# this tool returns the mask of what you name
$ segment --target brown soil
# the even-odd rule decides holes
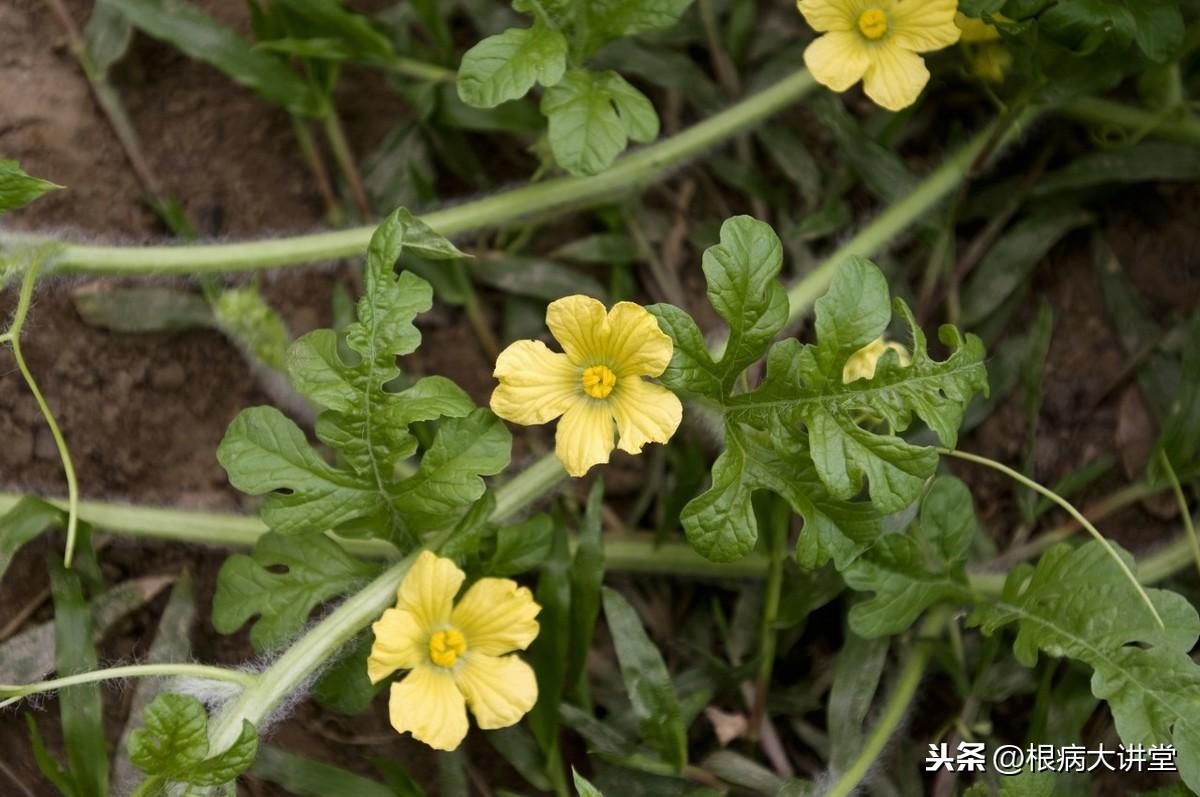
[[[84,496],[199,509],[234,510],[244,505],[214,458],[217,444],[239,409],[270,401],[235,348],[215,331],[123,337],[84,325],[68,297],[77,282],[62,280],[42,285],[23,337],[24,351],[69,441]],[[323,204],[295,148],[287,115],[168,47],[141,37],[113,77],[157,175],[209,237],[244,237],[311,229],[323,223]],[[27,171],[68,186],[3,221],[13,228],[62,229],[72,237],[143,241],[164,235],[67,46],[62,31],[41,0],[8,0],[0,5],[0,156],[19,160]],[[1102,453],[1119,453],[1116,436],[1124,356],[1101,306],[1084,235],[1060,245],[1040,271],[1038,286],[1056,307],[1056,333],[1046,369],[1037,477],[1051,483]],[[1190,312],[1200,303],[1200,244],[1189,213],[1198,194],[1166,186],[1140,190],[1106,214],[1114,245],[1160,318]],[[426,782],[434,781],[433,759],[419,745],[389,734],[383,701],[354,721],[336,717],[305,702],[273,739],[287,749],[361,770],[365,753],[401,758]],[[66,489],[52,442],[14,367],[0,364],[0,489],[58,496]],[[490,387],[488,360],[457,314],[438,310],[425,322],[426,344],[413,362],[418,370],[452,377],[483,402]],[[102,555],[109,580],[189,569],[198,576],[201,618],[207,616],[222,554],[211,550],[142,543],[114,543]],[[264,281],[268,298],[297,333],[329,323],[331,288],[349,269],[336,267],[275,273]],[[0,586],[0,626],[47,587],[44,557],[61,540],[42,540],[25,548]],[[963,446],[1011,463],[1018,459],[1023,430],[1020,400],[1007,401]],[[955,467],[974,486],[984,524],[999,536],[1016,518],[1011,484],[986,471]],[[0,743],[6,767],[38,794],[54,793],[37,772],[19,715],[0,714]],[[99,652],[106,661],[143,656],[163,601],[161,597],[107,639]],[[1103,522],[1102,529],[1135,551],[1159,540],[1172,525],[1136,506]],[[346,120],[353,146],[362,154],[381,139],[400,109],[350,103]],[[232,664],[253,657],[244,632],[225,638],[203,621],[193,632],[196,659]],[[205,4],[224,22],[247,29],[241,2],[211,0]],[[114,735],[125,721],[129,696],[110,692],[105,716]],[[52,749],[60,749],[53,700],[44,702],[40,724]],[[1116,471],[1087,493],[1098,498],[1124,481]],[[280,788],[250,780],[243,791],[255,795],[284,795]],[[88,2],[72,0],[67,4],[78,24],[86,19]],[[7,315],[14,303],[11,289],[0,297],[0,315]],[[687,252],[681,262],[698,263],[696,252]],[[690,291],[701,292],[695,279],[684,280]],[[1079,411],[1100,395],[1094,412]],[[34,619],[50,617],[44,604]],[[482,754],[487,743],[471,740]]]

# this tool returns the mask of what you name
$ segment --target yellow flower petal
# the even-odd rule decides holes
[[[573,295],[556,300],[548,305],[546,317],[547,325],[571,362],[579,366],[585,366],[603,355],[605,338],[607,337],[606,312],[603,304],[594,298],[581,295]]]
[[[858,33],[835,31],[821,36],[810,44],[804,52],[804,61],[814,79],[834,91],[844,91],[861,79],[871,64],[869,50],[862,37]]]
[[[682,404],[676,395],[660,385],[636,378],[622,381],[612,396],[612,407],[619,433],[619,448],[627,453],[638,454],[647,442],[666,443],[677,429],[682,417]]]
[[[797,7],[809,25],[817,32],[838,31],[849,31],[854,29],[863,4],[860,0],[797,0]]]
[[[398,669],[412,669],[426,661],[428,630],[421,627],[413,613],[405,609],[389,608],[372,626],[374,639],[368,660],[368,674],[372,683],[377,683]]]
[[[847,360],[843,369],[843,383],[847,384],[862,379],[873,379],[879,359],[890,349],[896,352],[900,365],[906,367],[911,364],[911,357],[907,349],[900,343],[893,341],[887,341],[881,336],[852,354]]]
[[[468,729],[464,695],[459,689],[451,670],[425,665],[413,670],[402,680],[391,687],[389,703],[390,724],[400,733],[411,732],[415,738],[436,749],[447,751],[456,749],[465,737]]]
[[[864,77],[864,90],[868,97],[881,107],[893,111],[898,111],[912,104],[928,81],[930,75],[921,57],[894,44],[894,40],[873,49],[872,62]]]
[[[534,601],[531,591],[509,579],[483,578],[471,586],[455,606],[451,618],[451,623],[465,635],[468,648],[472,654],[501,655],[525,648],[536,638],[540,627],[536,619],[541,607]]]
[[[943,48],[956,43],[962,32],[955,23],[957,0],[896,0],[891,13],[892,35],[891,42],[906,50],[917,52],[926,52]]]
[[[551,351],[541,341],[523,340],[511,344],[499,355],[493,375],[501,381],[491,396],[491,410],[502,418],[523,425],[533,425],[545,423],[561,415],[581,393],[580,369],[571,363],[566,355]]]
[[[614,446],[614,432],[612,412],[608,402],[584,398],[569,408],[559,421],[556,433],[556,454],[570,475],[576,477],[583,476],[591,466],[608,462],[610,453]]]
[[[493,729],[511,726],[529,711],[537,701],[538,689],[535,674],[531,667],[515,655],[498,657],[472,653],[461,666],[454,671],[455,680],[481,729]]]
[[[660,376],[669,364],[673,351],[673,343],[671,338],[661,330],[656,319],[643,306],[630,302],[618,302],[607,315],[607,338],[605,349],[608,363],[614,370],[619,379],[638,376]]]
[[[427,550],[420,554],[399,587],[397,608],[411,612],[416,623],[426,633],[431,633],[436,627],[448,624],[454,599],[466,575],[450,559],[439,557]]]

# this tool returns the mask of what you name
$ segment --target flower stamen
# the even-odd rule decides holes
[[[583,372],[581,381],[584,391],[590,396],[597,399],[604,399],[610,395],[616,384],[617,378],[611,369],[603,365],[587,367]]]
[[[466,641],[464,635],[455,627],[438,631],[431,635],[429,642],[429,648],[430,658],[435,665],[448,668],[453,666],[457,660],[466,650]]]
[[[861,13],[857,21],[857,25],[860,31],[867,39],[875,41],[880,39],[888,32],[888,21],[886,13],[880,8],[868,8]]]

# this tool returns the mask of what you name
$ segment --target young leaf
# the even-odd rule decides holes
[[[989,634],[1009,622],[1019,623],[1013,652],[1026,667],[1035,664],[1038,650],[1083,661],[1093,668],[1092,693],[1109,703],[1118,732],[1126,744],[1175,744],[1180,776],[1193,790],[1200,786],[1200,666],[1187,655],[1200,635],[1200,617],[1185,597],[1157,588],[1147,591],[1164,624],[1161,628],[1104,547],[1094,540],[1076,548],[1063,544],[1046,551],[1034,569],[1024,568],[1011,572],[1000,601],[978,607],[969,620]],[[1132,568],[1134,559],[1119,548],[1119,556]]]
[[[599,477],[592,485],[581,524],[578,543],[570,570],[571,599],[570,604],[570,638],[566,676],[567,688],[574,688],[583,677],[587,654],[591,647],[595,626],[599,613],[605,565],[605,558],[601,519],[601,511],[603,504],[603,480]]]
[[[842,571],[846,583],[855,590],[876,592],[874,598],[854,605],[849,614],[849,623],[854,632],[868,638],[897,634],[908,628],[922,611],[937,603],[971,599],[971,593],[961,566],[935,569],[928,566],[916,540],[900,533],[882,536],[870,550]]]
[[[1110,184],[1177,181],[1188,182],[1200,180],[1200,152],[1195,147],[1173,142],[1148,139],[1127,147],[1090,150],[1061,168],[1040,178],[1031,192],[1031,197],[1042,197],[1065,191],[1079,191]]]
[[[302,21],[310,31],[319,31],[322,37],[329,37],[344,47],[354,59],[385,66],[395,57],[395,50],[389,37],[371,25],[369,18],[344,6],[342,0],[324,0],[317,2],[310,0],[274,0],[274,3],[284,8],[291,17],[288,21],[293,25],[298,21]]]
[[[538,618],[540,629],[539,635],[529,648],[530,656],[538,680],[538,701],[530,712],[528,722],[530,729],[548,758],[558,755],[559,722],[558,713],[564,690],[569,640],[570,602],[571,598],[569,578],[570,559],[565,528],[556,520],[551,553],[544,560],[536,591],[536,601],[542,608]]]
[[[518,724],[501,729],[493,730],[486,734],[489,743],[535,789],[545,792],[551,791],[553,787],[547,773],[547,759],[540,748],[538,743],[525,727]]]
[[[759,360],[787,321],[788,301],[778,276],[782,263],[782,244],[770,226],[749,216],[739,216],[726,220],[721,226],[720,243],[704,251],[702,266],[707,283],[707,295],[711,304],[728,325],[728,339],[721,356],[715,362],[705,345],[703,336],[689,314],[671,305],[661,304],[647,308],[659,318],[660,326],[674,339],[675,353],[661,381],[673,390],[690,392],[722,402],[732,391],[736,380],[747,366]]]
[[[1169,0],[1140,0],[1134,3],[1123,0],[1060,0],[1048,8],[1040,17],[1041,26],[1054,38],[1074,46],[1084,43],[1091,36],[1101,31],[1118,46],[1124,45],[1134,39],[1147,57],[1156,62],[1166,61],[1183,41],[1184,25],[1178,4]]]
[[[196,601],[194,581],[188,571],[184,571],[172,589],[158,625],[146,659],[147,663],[164,663],[190,660],[191,655],[190,633],[196,614]],[[129,740],[140,725],[144,710],[161,691],[166,683],[163,679],[138,679],[134,689],[127,722],[117,746],[117,753],[114,759],[112,782],[117,785],[132,783],[136,778],[136,771],[128,757]]]
[[[71,299],[76,311],[87,324],[104,329],[124,333],[137,333],[170,332],[209,327],[214,324],[213,311],[208,302],[199,294],[171,288],[153,287],[115,287],[94,283],[84,285],[72,292]]]
[[[50,191],[63,188],[51,182],[30,176],[24,172],[16,161],[0,160],[0,217],[7,211],[23,207]]]
[[[844,643],[838,655],[826,711],[830,753],[829,758],[832,771],[845,771],[861,750],[865,721],[881,679],[890,643],[888,638],[868,639],[850,631],[846,634]]]
[[[687,764],[687,739],[673,682],[660,653],[648,636],[632,606],[616,591],[605,587],[602,592],[605,616],[612,636],[626,690],[645,739],[665,760],[679,771]]]
[[[352,591],[377,575],[379,568],[351,557],[343,548],[323,534],[312,534],[299,539],[271,532],[258,539],[252,556],[238,554],[228,558],[220,570],[212,611],[213,626],[219,633],[233,633],[255,615],[259,615],[249,636],[255,649],[261,652],[279,647],[302,629],[315,606],[336,596]]]
[[[429,797],[425,791],[402,764],[394,759],[372,756],[368,756],[368,760],[380,773],[392,792],[391,797]]]
[[[480,108],[492,108],[504,102],[522,97],[538,82],[547,87],[555,86],[562,78],[566,67],[568,44],[561,32],[539,23],[528,29],[511,28],[499,34],[485,38],[464,54],[457,77],[458,96],[469,105]]]
[[[103,711],[99,684],[93,683],[64,688],[59,694],[61,723],[68,761],[68,774],[78,797],[105,797],[108,793],[108,762],[103,723]],[[55,609],[55,663],[58,674],[63,677],[98,669],[97,656],[93,641],[93,619],[78,574],[64,568],[55,555],[49,560],[52,595]]]
[[[868,189],[879,198],[889,203],[895,203],[909,194],[918,182],[900,157],[891,149],[880,144],[864,131],[847,109],[845,103],[835,94],[817,96],[810,105],[820,122],[828,128],[847,163],[858,175]]]
[[[773,416],[788,427],[801,424],[808,429],[813,461],[822,482],[834,497],[845,501],[859,492],[865,475],[871,500],[882,513],[897,511],[911,504],[937,464],[935,451],[910,444],[893,434],[882,434],[864,428],[863,418],[881,418],[895,431],[907,430],[915,413],[947,447],[954,447],[965,406],[976,392],[987,393],[983,343],[970,334],[964,339],[953,326],[942,326],[939,338],[953,353],[942,363],[930,358],[925,337],[902,300],[896,300],[896,309],[906,321],[912,336],[911,364],[902,367],[894,351],[888,350],[879,360],[873,378],[843,383],[843,369],[850,355],[880,336],[890,320],[886,280],[874,265],[860,258],[849,258],[838,271],[827,294],[816,302],[817,344],[802,345],[792,339],[775,344],[768,356],[767,377],[756,391],[731,397],[726,403],[728,420],[761,424],[763,416]]]
[[[508,462],[511,438],[504,424],[486,410],[477,410],[464,392],[444,377],[426,377],[400,393],[385,392],[384,386],[400,375],[394,358],[414,351],[421,340],[412,318],[432,305],[431,289],[426,282],[407,272],[395,277],[392,266],[403,251],[415,251],[425,257],[446,259],[462,253],[402,208],[379,226],[369,246],[365,293],[358,305],[358,321],[346,329],[346,343],[357,359],[348,363],[339,350],[337,333],[323,328],[299,338],[288,351],[287,367],[296,389],[324,409],[315,424],[318,438],[341,454],[335,466],[320,457],[294,423],[270,406],[247,409],[231,425],[217,453],[234,486],[253,495],[268,494],[262,509],[263,520],[276,532],[295,534],[335,529],[347,534],[370,534],[411,548],[425,531],[454,522],[485,489],[481,477],[499,472]],[[416,453],[419,441],[407,430],[412,423],[446,417],[415,474],[398,480],[401,462]]]
[[[1192,462],[1200,450],[1200,346],[1186,345],[1183,352],[1179,382],[1171,403],[1155,448],[1156,455],[1152,456],[1148,464],[1148,476],[1161,482],[1165,477],[1161,457],[1166,456],[1174,469],[1180,469]],[[1187,340],[1194,341],[1200,339],[1200,314],[1187,323]]]
[[[51,621],[30,626],[0,644],[0,683],[28,683],[40,680],[55,669],[55,622]],[[128,615],[144,606],[173,581],[173,577],[151,576],[123,582],[98,594],[94,592],[89,605],[93,618],[93,643],[98,642],[106,632]]]
[[[35,762],[39,770],[54,786],[62,797],[80,797],[69,773],[50,752],[46,747],[33,715],[26,712],[25,719],[28,733],[30,737],[32,751]]]
[[[909,627],[920,613],[936,603],[970,599],[971,595],[963,568],[968,548],[978,528],[970,493],[965,484],[953,477],[937,477],[922,500],[916,537],[905,534],[885,535],[868,551],[843,570],[843,578],[851,588],[876,592],[875,598],[854,605],[849,614],[849,623],[854,632],[869,638],[899,633]]]
[[[203,706],[195,697],[171,693],[162,693],[145,709],[144,729],[134,732],[130,738],[130,758],[136,766],[148,775],[166,781],[200,787],[214,787],[230,782],[249,768],[255,757],[258,741],[255,729],[248,721],[244,721],[239,738],[227,749],[209,758],[208,718]]]
[[[64,513],[56,507],[31,495],[22,498],[7,512],[0,517],[0,578],[2,578],[12,560],[23,545],[33,539],[50,526],[62,523]]]
[[[281,371],[285,368],[285,356],[290,337],[285,324],[278,312],[268,304],[255,285],[227,288],[212,303],[212,314],[217,327],[252,356],[271,368]]]
[[[397,793],[380,782],[310,758],[299,756],[276,747],[264,745],[259,750],[250,771],[255,777],[278,784],[290,793],[304,797],[330,797],[335,794],[357,797],[396,797]]]
[[[833,500],[818,477],[807,450],[807,444],[802,436],[775,424],[771,433],[727,422],[724,451],[713,465],[711,488],[685,506],[680,518],[689,540],[699,553],[715,561],[733,561],[752,550],[757,539],[757,523],[751,499],[754,492],[763,488],[783,496],[805,520],[804,532],[797,543],[796,558],[806,568],[816,568],[833,559],[841,569],[869,546],[879,534],[879,515],[868,503]]]
[[[971,542],[979,530],[973,502],[969,489],[962,481],[952,476],[939,476],[932,483],[921,503],[919,518],[919,526],[923,539],[931,547],[934,558],[946,564],[964,561]]]
[[[595,72],[574,68],[544,94],[540,108],[548,120],[548,134],[551,150],[557,163],[570,173],[579,176],[593,175],[605,170],[625,148],[629,140],[645,143],[657,137],[659,129],[658,117],[652,104],[642,93],[614,71]]]
[[[551,552],[555,527],[550,517],[544,514],[539,514],[521,523],[502,527],[497,532],[496,549],[486,569],[488,575],[499,577],[515,575],[536,567],[546,560]]]
[[[1042,377],[1053,334],[1053,314],[1050,304],[1043,298],[1040,303],[1037,317],[1026,337],[1026,352],[1021,368],[1021,385],[1023,389],[1023,407],[1025,419],[1025,433],[1022,447],[1023,453],[1022,473],[1030,479],[1036,479],[1038,427],[1043,398]],[[1023,490],[1018,492],[1017,501],[1023,522],[1029,525],[1033,524],[1038,497],[1033,490]]]
[[[969,326],[982,321],[1005,299],[1018,289],[1050,249],[1067,233],[1091,220],[1091,214],[1084,210],[1077,209],[1069,212],[1053,213],[1040,213],[1022,220],[996,242],[976,268],[963,289],[961,323]]]
[[[589,55],[606,42],[640,33],[669,28],[677,23],[685,10],[691,5],[692,0],[589,0],[578,5],[577,14],[581,19],[576,25],[586,33],[583,49],[584,55]]]
[[[192,58],[208,63],[226,73],[229,77],[293,113],[309,116],[319,115],[323,101],[312,87],[283,60],[267,53],[256,50],[230,30],[219,25],[201,9],[184,0],[106,0],[135,26],[147,34],[170,43]]]
[[[572,773],[573,781],[578,797],[604,797],[604,795],[589,781],[572,768]]]
[[[771,227],[748,217],[736,217],[722,227],[721,243],[705,252],[704,266],[710,300],[729,325],[729,340],[720,359],[714,361],[695,322],[683,311],[666,304],[650,308],[676,345],[672,361],[660,379],[673,390],[698,395],[719,409],[725,421],[725,450],[714,465],[712,488],[688,505],[680,516],[690,541],[704,556],[726,562],[748,553],[757,538],[757,525],[750,499],[755,490],[768,489],[783,495],[807,523],[796,552],[803,565],[817,567],[832,558],[841,569],[863,551],[879,532],[876,513],[897,511],[912,503],[937,464],[936,452],[874,430],[881,421],[902,432],[918,415],[948,447],[954,445],[964,409],[975,392],[987,390],[982,343],[972,335],[964,340],[953,327],[943,327],[940,340],[952,350],[951,358],[939,363],[928,356],[925,338],[903,301],[895,304],[912,333],[912,361],[905,367],[890,349],[879,361],[873,378],[844,383],[843,370],[850,356],[880,336],[891,319],[886,281],[875,265],[854,256],[841,265],[827,293],[816,305],[817,344],[803,345],[791,338],[770,346],[764,382],[752,392],[739,392],[737,384],[746,367],[760,359],[787,319],[787,298],[777,279],[782,248]],[[869,486],[870,504],[848,503],[862,488],[865,476]]]
[[[324,707],[345,715],[354,716],[366,710],[375,696],[384,689],[387,683],[372,684],[368,676],[367,661],[373,641],[372,634],[362,633],[344,648],[339,657],[328,666],[320,676],[312,689],[313,697]]]
[[[110,0],[96,0],[84,31],[86,52],[92,68],[101,76],[105,76],[111,67],[125,55],[132,40],[133,28],[120,12],[114,7]]]

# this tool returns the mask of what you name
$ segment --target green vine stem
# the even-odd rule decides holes
[[[142,507],[93,501],[80,501],[80,519],[117,535],[178,542],[250,549],[268,529],[257,517],[240,515]],[[606,565],[612,572],[662,574],[701,579],[765,579],[769,565],[768,556],[754,552],[732,563],[718,563],[705,559],[685,542],[656,543],[651,534],[605,535]],[[1070,537],[1075,525],[1071,522],[1045,533],[1036,541],[1022,547],[1019,558],[1007,553],[999,560],[979,565],[970,574],[972,588],[983,595],[1000,595],[1006,574],[995,569],[998,564],[1006,566],[1034,557],[1047,548]],[[1190,541],[1185,533],[1139,561],[1139,582],[1148,585],[1162,581],[1187,566],[1192,559]],[[383,541],[346,539],[329,535],[352,554],[367,558],[394,559],[396,548]],[[22,496],[10,492],[0,494],[0,515],[15,506]],[[1109,513],[1156,492],[1135,484],[1139,489],[1126,502],[1110,507]],[[552,471],[543,459],[536,465]],[[53,504],[65,506],[65,501],[51,500]]]
[[[246,689],[258,683],[258,676],[252,673],[216,666],[188,663],[161,663],[123,666],[96,670],[25,685],[0,684],[0,697],[6,698],[0,702],[0,709],[5,708],[30,695],[54,691],[75,685],[138,677],[183,677],[231,683]]]
[[[68,489],[68,507],[67,538],[64,556],[64,567],[71,568],[77,533],[79,494],[76,476],[69,450],[58,424],[35,380],[23,356],[20,338],[31,304],[36,277],[40,267],[54,246],[50,245],[30,254],[30,264],[25,270],[20,289],[17,308],[10,326],[0,341],[9,343],[20,373],[30,392],[34,397],[54,439],[65,473]]]
[[[421,219],[442,235],[453,236],[487,226],[498,226],[538,213],[595,205],[660,179],[680,164],[795,103],[815,89],[817,83],[803,69],[681,133],[626,155],[600,175],[584,178],[562,177],[496,194],[424,215]],[[64,244],[52,267],[55,274],[116,274],[143,275],[212,273],[253,270],[315,262],[363,254],[375,227],[362,227],[286,238],[226,244],[135,247]],[[0,241],[29,241],[29,235],[7,234]]]
[[[1165,624],[1144,588],[1107,539],[1071,503],[1054,492],[1011,468],[988,458],[952,449],[937,447],[937,451],[944,455],[986,466],[1000,472],[1057,504],[1066,511],[1103,546],[1108,554],[1117,564],[1131,584],[1132,584],[1160,627],[1165,628]]]
[[[422,219],[442,235],[452,236],[487,226],[499,226],[538,213],[595,205],[663,178],[677,165],[730,138],[806,96],[816,85],[807,72],[802,70],[671,138],[623,156],[603,174],[585,178],[563,177],[515,189],[427,214]],[[144,247],[64,245],[53,266],[54,273],[116,274],[193,274],[253,270],[307,263],[362,254],[374,227],[363,226],[350,229],[269,240],[222,244]],[[1074,100],[1059,111],[1082,122],[1113,124],[1135,130],[1151,129],[1156,136],[1200,144],[1200,121],[1164,118],[1142,109],[1091,97]],[[903,202],[929,209],[961,182],[962,176],[989,141],[978,135],[928,178]],[[906,226],[900,223],[904,214],[892,207],[817,267],[828,276],[847,253],[869,255]],[[828,278],[813,283],[815,294],[796,288],[790,295],[795,320],[804,306],[823,291]],[[45,239],[25,233],[0,233],[0,244],[21,244]],[[1005,144],[1036,116],[1037,111],[1026,111],[998,144]]]

